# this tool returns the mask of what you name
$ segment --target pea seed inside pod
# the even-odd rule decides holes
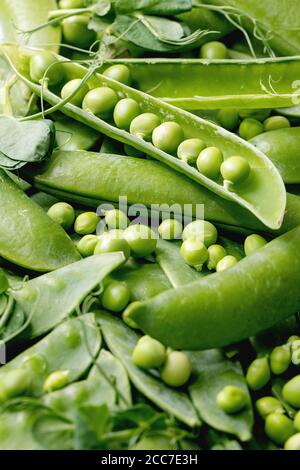
[[[221,166],[223,162],[223,155],[219,148],[213,147],[209,147],[203,150],[202,150],[197,160],[197,167],[200,173],[211,179],[216,179],[219,175]]]
[[[115,80],[128,86],[132,85],[131,84],[131,76],[130,71],[128,67],[122,64],[115,64],[117,65],[113,65],[105,70],[103,73],[103,75],[111,79]]]
[[[177,150],[179,145],[184,139],[184,134],[182,129],[177,123],[173,122],[165,122],[154,129],[152,137],[153,145],[160,150],[170,154],[174,154]]]
[[[201,139],[193,138],[192,139],[188,139],[183,141],[179,146],[177,151],[177,155],[180,159],[189,164],[195,164],[200,153],[206,146],[206,145]]]
[[[224,187],[229,190],[231,190],[233,185],[238,184],[244,183],[248,178],[250,174],[251,170],[250,166],[248,162],[245,158],[238,156],[228,157],[222,164],[221,167],[221,173],[224,179]]]
[[[84,111],[91,113],[103,119],[108,119],[112,113],[119,99],[117,93],[112,89],[106,86],[102,86],[91,90],[86,94],[83,100],[82,107]]]
[[[130,129],[130,133],[141,139],[148,141],[151,141],[153,130],[161,124],[160,118],[156,115],[152,113],[143,113],[138,116],[131,122]]]

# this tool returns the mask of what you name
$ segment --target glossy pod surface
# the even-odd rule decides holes
[[[275,323],[291,315],[300,308],[300,296],[298,287],[300,280],[300,228],[296,228],[290,232],[272,241],[256,253],[246,258],[227,271],[215,274],[194,283],[189,286],[166,292],[134,309],[130,317],[147,333],[173,348],[197,349],[207,349],[223,346],[237,342],[255,334],[271,326]],[[285,293],[289,292],[288,298]]]

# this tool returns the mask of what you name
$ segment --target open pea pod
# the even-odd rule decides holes
[[[48,335],[34,345],[17,356],[1,368],[0,376],[14,369],[26,367],[32,378],[31,391],[32,395],[39,396],[43,394],[43,384],[48,375],[52,372],[60,370],[67,370],[69,383],[76,381],[83,375],[93,362],[101,346],[101,336],[93,314],[87,314],[80,317],[67,320],[61,324]]]
[[[175,417],[180,421],[191,427],[195,427],[200,426],[200,421],[194,408],[191,402],[185,393],[169,388],[157,379],[135,366],[132,361],[132,352],[139,338],[139,336],[126,326],[123,322],[104,312],[97,312],[97,320],[99,323],[107,345],[111,351],[122,363],[126,369],[131,381],[139,391],[160,408],[166,411]]]
[[[141,91],[148,93],[178,107],[189,110],[228,108],[271,108],[291,106],[299,99],[294,84],[299,79],[300,69],[300,57],[286,57],[281,58],[237,60],[216,60],[212,61],[197,59],[116,59],[104,63],[100,70],[102,72],[109,66],[115,64],[125,64],[130,70],[133,81]]]
[[[235,202],[249,210],[267,226],[273,229],[279,229],[283,220],[286,204],[286,194],[283,182],[277,170],[268,158],[254,147],[235,135],[212,123],[134,89],[96,73],[89,78],[88,83],[90,88],[102,86],[108,86],[114,90],[120,98],[132,98],[138,102],[141,112],[154,112],[163,121],[175,121],[181,126],[186,138],[201,138],[207,146],[216,146],[222,151],[225,159],[232,156],[237,155],[244,157],[248,162],[251,168],[250,177],[232,191],[224,187],[222,178],[215,181],[206,177],[193,167],[172,155],[160,150],[150,143],[138,138],[108,122],[69,103],[62,104],[62,100],[57,94],[34,83],[30,80],[29,69],[30,57],[36,52],[31,49],[3,45],[1,49],[10,62],[15,71],[36,94],[43,96],[45,100],[67,115],[99,131],[106,135],[129,145],[149,155],[211,190],[222,197]],[[63,66],[65,81],[86,76],[89,70],[78,64],[66,61]],[[63,60],[61,56],[57,56],[58,60]]]
[[[17,303],[25,313],[28,320],[25,325],[25,329],[22,333],[21,338],[22,340],[39,336],[50,330],[68,316],[73,313],[88,294],[101,283],[104,278],[113,270],[119,266],[124,262],[124,257],[122,253],[109,253],[106,254],[89,257],[52,272],[23,283],[22,287],[18,286],[10,291]]]
[[[196,377],[189,389],[192,400],[201,417],[207,424],[220,431],[232,434],[236,436],[242,441],[247,441],[251,438],[253,423],[253,413],[249,394],[242,369],[239,363],[230,361],[225,358],[221,350],[210,350],[206,351],[187,352],[193,365],[193,370]],[[248,405],[243,411],[237,414],[233,415],[226,414],[216,403],[216,397],[221,390],[227,386],[236,386],[245,392],[248,397]]]
[[[4,171],[0,169],[0,217],[1,221],[0,240],[0,256],[18,265],[34,271],[50,271],[79,260],[80,256],[71,240],[63,229],[49,218],[41,208],[33,202],[27,196],[9,177]]]

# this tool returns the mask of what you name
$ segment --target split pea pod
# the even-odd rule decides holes
[[[2,50],[12,67],[21,79],[37,94],[44,97],[55,109],[59,109],[65,114],[99,131],[106,135],[131,146],[149,155],[188,177],[224,198],[235,202],[249,210],[267,226],[273,229],[277,229],[281,226],[286,205],[286,194],[283,182],[277,170],[266,156],[254,147],[237,136],[210,122],[125,85],[100,74],[95,73],[90,76],[87,83],[90,89],[101,88],[106,90],[106,97],[110,102],[110,106],[114,107],[120,99],[129,98],[137,103],[141,114],[150,113],[155,114],[156,124],[153,133],[153,144],[133,134],[114,125],[109,119],[105,120],[92,113],[64,101],[58,96],[57,90],[46,89],[35,83],[30,78],[30,59],[36,52],[26,48],[19,49],[12,46],[2,46]],[[210,178],[192,166],[174,156],[174,152],[183,140],[192,138],[202,139],[207,147],[215,146],[219,148],[225,161],[231,157],[237,155],[243,157],[245,165],[249,166],[249,174],[232,189],[228,188],[221,177]],[[65,82],[78,78],[87,77],[88,70],[81,65],[64,60],[62,65]],[[165,127],[177,134],[172,141],[176,149],[169,150],[161,143],[164,138]],[[161,122],[166,125],[163,130],[158,127]],[[57,56],[57,61],[63,61],[62,56]],[[96,106],[95,98],[92,107]]]
[[[300,306],[300,295],[298,286],[300,281],[300,226],[284,235],[274,240],[257,252],[241,261],[229,270],[209,276],[187,286],[165,292],[133,309],[130,316],[140,327],[143,331],[173,348],[192,349],[208,349],[228,345],[242,340],[268,328],[299,310]]]

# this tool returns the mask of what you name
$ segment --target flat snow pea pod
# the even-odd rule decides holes
[[[238,362],[232,362],[225,358],[223,352],[218,350],[201,351],[187,353],[192,363],[195,376],[195,381],[190,385],[189,389],[192,400],[202,419],[210,426],[220,431],[235,435],[242,441],[246,441],[250,439],[252,434],[253,420],[253,413],[251,403],[251,399],[248,392],[247,387],[241,366]],[[219,392],[226,386],[236,386],[246,393],[248,398],[248,405],[242,412],[232,415],[227,414],[219,408],[216,402],[216,398]]]
[[[174,348],[187,349],[207,349],[228,345],[252,336],[286,318],[298,310],[300,306],[300,295],[298,287],[300,280],[300,258],[298,254],[300,247],[300,229],[299,227],[274,240],[252,255],[244,259],[227,271],[215,274],[190,284],[189,288],[184,287],[168,291],[148,301],[141,304],[131,311],[131,317],[145,333]],[[266,284],[266,277],[270,281]]]
[[[9,290],[18,304],[26,314],[28,320],[25,329],[22,334],[21,339],[37,337],[49,331],[69,315],[71,315],[89,293],[98,286],[107,275],[124,261],[124,256],[120,253],[109,253],[111,254],[98,255],[87,258],[71,264],[65,267],[23,283],[22,287]]]
[[[293,127],[291,128],[280,129],[263,133],[251,140],[251,143],[268,156],[278,169],[285,183],[290,184],[295,184],[300,183],[300,160],[299,156],[300,136],[300,127]]]
[[[34,438],[31,432],[32,427],[40,411],[38,408],[33,410],[9,411],[1,413],[0,428],[0,450],[13,450],[17,449],[22,450],[42,450],[42,448]],[[15,426],[17,422],[19,426]]]
[[[291,85],[299,78],[300,62],[300,57],[293,58],[251,59],[202,60],[198,59],[116,59],[103,64],[100,70],[103,71],[112,64],[119,63],[126,65],[130,70],[133,81],[141,91],[148,93],[178,107],[189,110],[231,108],[271,108],[283,106],[292,106],[297,98],[297,90]],[[277,93],[271,93],[270,82],[274,87]]]
[[[65,370],[69,371],[69,382],[71,383],[79,379],[89,367],[98,353],[101,345],[101,336],[93,314],[87,314],[78,318],[70,319],[61,324],[48,335],[34,345],[17,356],[1,368],[0,376],[15,369],[27,367],[28,372],[32,377],[32,394],[40,397],[43,393],[43,383],[50,373],[59,370]]]
[[[8,177],[4,171],[0,169],[0,210],[1,216],[0,251],[0,255],[6,259],[20,266],[36,271],[50,271],[76,261],[81,258],[72,242],[64,230],[50,219],[40,207],[30,200],[24,192]]]
[[[94,147],[97,142],[99,138],[99,134],[91,128],[70,119],[63,117],[63,118],[55,120],[56,136],[56,142],[58,147],[63,150],[68,151],[84,150],[88,150]]]
[[[15,71],[36,94],[41,95],[56,109],[60,108],[63,113],[101,132],[109,137],[114,138],[139,150],[162,162],[224,198],[236,202],[250,211],[267,226],[273,229],[278,229],[282,225],[286,204],[286,192],[281,178],[277,170],[265,155],[237,136],[212,123],[169,104],[163,102],[144,93],[117,82],[99,74],[92,75],[89,79],[89,87],[108,88],[120,97],[134,99],[139,105],[142,113],[154,113],[165,125],[167,121],[174,121],[186,139],[191,138],[200,138],[209,146],[217,146],[222,152],[225,159],[237,154],[246,159],[251,168],[251,174],[243,183],[236,185],[233,192],[223,185],[223,179],[212,180],[202,174],[196,169],[170,154],[156,147],[151,143],[116,127],[100,118],[69,103],[64,104],[60,97],[49,90],[42,89],[41,85],[33,83],[29,78],[29,67],[30,49],[25,49],[29,59],[25,57],[20,68],[20,51],[12,46],[2,46],[1,50],[5,53]],[[66,78],[80,78],[88,74],[88,70],[78,64],[68,62],[63,65]],[[61,56],[57,56],[58,60],[62,60]]]
[[[167,387],[158,380],[135,366],[132,361],[132,352],[138,340],[138,335],[131,330],[121,321],[103,312],[97,312],[97,320],[100,324],[106,343],[111,351],[122,363],[126,369],[131,381],[139,391],[160,408],[166,411],[175,417],[180,421],[191,427],[195,427],[200,426],[200,421],[190,400],[185,394]]]

